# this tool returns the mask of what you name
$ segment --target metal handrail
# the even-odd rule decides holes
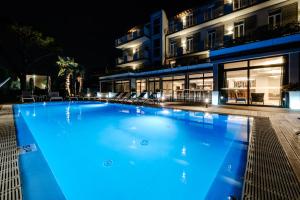
[[[9,77],[1,83],[0,84],[0,88],[6,84],[11,78],[12,77]]]

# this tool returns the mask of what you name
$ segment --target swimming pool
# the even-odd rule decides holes
[[[66,102],[64,103],[41,103],[17,105],[14,108],[19,146],[30,145],[35,147],[32,151],[21,155],[21,176],[23,188],[24,198],[34,200],[46,195],[43,190],[47,191],[48,195],[58,193],[56,199],[82,200],[91,199],[174,199],[227,199],[230,195],[240,198],[242,191],[243,178],[246,164],[249,133],[249,117],[215,114],[177,110],[95,102],[82,102],[72,103]],[[48,186],[43,186],[42,182],[47,179]]]

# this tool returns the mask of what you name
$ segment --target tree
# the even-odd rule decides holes
[[[59,70],[58,77],[65,77],[65,89],[67,93],[68,96],[72,96],[74,95],[81,94],[83,85],[83,82],[84,70],[82,66],[75,62],[74,58],[67,57],[63,57],[59,56],[58,59],[58,61],[56,62],[59,67]],[[79,84],[78,93],[77,91],[77,81]],[[74,89],[72,91],[71,85],[72,85]]]
[[[82,65],[78,65],[73,72],[74,78],[75,76],[77,81],[77,82],[75,81],[75,94],[77,94],[81,95],[83,88],[83,82],[85,71],[83,66]],[[79,84],[78,90],[77,90],[77,85],[76,83],[78,82]],[[78,93],[76,92],[78,91]]]
[[[22,90],[26,89],[26,74],[31,73],[34,66],[43,61],[47,58],[51,57],[56,56],[60,49],[56,44],[54,38],[44,35],[40,32],[35,30],[30,26],[25,26],[14,23],[7,22],[1,24],[1,30],[0,32],[2,41],[1,42],[1,52],[3,56],[9,61],[9,69],[16,75],[20,78],[21,86]]]

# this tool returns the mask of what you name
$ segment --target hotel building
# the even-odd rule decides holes
[[[151,15],[148,23],[142,26],[133,28],[124,36],[116,40],[115,46],[122,51],[122,56],[116,59],[116,68],[119,72],[99,77],[101,93],[118,92],[128,92],[135,91],[139,94],[145,90],[150,94],[157,91],[166,101],[204,102],[207,98],[213,104],[257,105],[266,106],[286,107],[287,97],[282,89],[284,85],[293,84],[299,84],[300,76],[299,52],[300,48],[300,0],[214,0],[195,8],[184,11],[168,19],[166,13],[162,10]]]

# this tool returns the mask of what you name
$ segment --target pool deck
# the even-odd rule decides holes
[[[300,135],[295,134],[300,130],[300,111],[296,112],[281,108],[242,106],[209,106],[208,108],[198,105],[190,105],[178,103],[164,103],[156,106],[184,110],[226,114],[250,116],[254,117],[254,129],[250,140],[248,156],[253,154],[265,156],[258,159],[254,159],[255,163],[247,163],[246,178],[245,183],[247,187],[244,192],[249,194],[254,191],[254,195],[258,195],[256,199],[269,199],[267,195],[276,195],[286,192],[290,194],[281,196],[283,200],[293,195],[294,199],[300,199]],[[3,134],[9,134],[12,139],[13,148],[17,151],[16,140],[16,136],[12,109],[11,105],[0,106],[0,139]],[[248,170],[253,166],[263,169],[264,173],[269,170],[271,176],[265,174],[257,178],[258,174],[252,174],[252,172],[260,171],[255,168]],[[258,145],[266,145],[267,149],[263,147],[263,154]],[[244,196],[243,199],[253,199],[254,196]],[[278,160],[277,164],[272,162],[270,164],[270,158],[275,161]],[[1,186],[4,177],[0,176]],[[1,200],[4,194],[0,189]],[[19,185],[16,189],[21,193]],[[3,166],[2,156],[0,166]],[[14,199],[22,199],[20,196]],[[273,177],[280,177],[275,180]],[[1,147],[1,155],[2,153],[2,145]],[[256,165],[260,163],[263,165]],[[282,189],[284,187],[287,189]]]
[[[7,106],[0,106],[0,199],[7,200],[21,200],[22,198],[21,184],[20,180],[19,161],[18,162],[19,155],[17,147],[16,133],[13,114],[12,108],[11,104]]]

